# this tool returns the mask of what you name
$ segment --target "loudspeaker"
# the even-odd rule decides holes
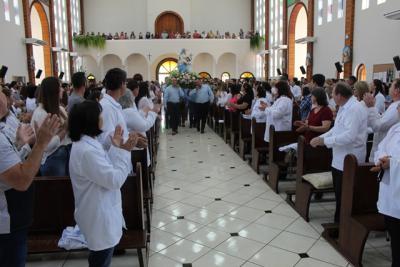
[[[340,62],[336,62],[335,65],[336,69],[338,73],[342,73],[343,72],[342,68],[342,64],[341,66]]]
[[[7,74],[8,67],[3,65],[0,70],[0,78],[5,78],[6,72]]]
[[[281,69],[279,68],[277,68],[277,71],[278,75],[282,75]]]
[[[304,66],[300,66],[301,73],[304,75],[306,74],[306,70],[305,70]]]
[[[36,74],[35,78],[38,79],[40,78],[42,74],[42,70],[40,69],[39,69]]]
[[[393,56],[393,60],[396,67],[397,71],[400,71],[400,57],[399,56],[395,56],[394,58]]]
[[[61,72],[59,75],[59,79],[62,80],[64,76],[64,72]]]

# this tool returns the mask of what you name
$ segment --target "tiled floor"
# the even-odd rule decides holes
[[[238,266],[251,267],[269,266],[274,267],[308,266],[306,267],[350,266],[320,235],[322,228],[320,224],[332,221],[334,208],[333,203],[313,204],[311,208],[311,222],[307,223],[285,203],[283,196],[275,194],[250,167],[247,163],[241,160],[224,141],[209,129],[202,136],[192,129],[180,128],[179,135],[162,134],[160,140],[153,211],[149,267],[172,267],[190,266],[201,267],[224,266],[234,267]],[[390,248],[383,235],[375,235],[369,239],[364,255],[364,266],[390,266]],[[51,260],[39,257],[31,258],[27,266],[86,266],[86,254],[64,254]],[[139,266],[134,252],[128,252],[127,255],[114,257],[112,266]]]

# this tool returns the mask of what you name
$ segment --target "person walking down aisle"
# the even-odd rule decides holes
[[[180,118],[180,99],[184,97],[184,94],[182,90],[178,84],[176,78],[172,78],[172,84],[165,89],[164,94],[164,104],[167,105],[167,111],[169,114],[170,119],[170,123],[169,124],[172,130],[172,135],[176,135],[178,133],[178,129]]]
[[[210,103],[212,103],[214,99],[214,95],[209,85],[207,84],[203,84],[201,80],[199,78],[196,82],[196,89],[190,92],[190,96],[193,96],[195,100],[195,123],[197,127],[197,131],[201,131],[201,133],[204,133],[204,130],[207,118]]]

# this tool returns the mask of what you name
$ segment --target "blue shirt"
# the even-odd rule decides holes
[[[205,84],[203,84],[200,89],[195,89],[190,92],[190,96],[191,96],[195,95],[194,99],[196,103],[200,103],[213,102],[214,98],[214,95],[209,85]]]
[[[172,85],[171,85],[167,87],[164,92],[164,102],[165,104],[169,102],[174,103],[178,103],[180,102],[180,98],[184,98],[184,94],[181,88],[179,87],[175,87]]]
[[[301,120],[306,120],[310,112],[312,107],[311,94],[308,95],[304,97],[303,98],[300,104],[300,110]]]

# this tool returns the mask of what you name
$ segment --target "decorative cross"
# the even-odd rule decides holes
[[[152,56],[149,52],[148,56],[149,62],[151,60],[151,56]]]

